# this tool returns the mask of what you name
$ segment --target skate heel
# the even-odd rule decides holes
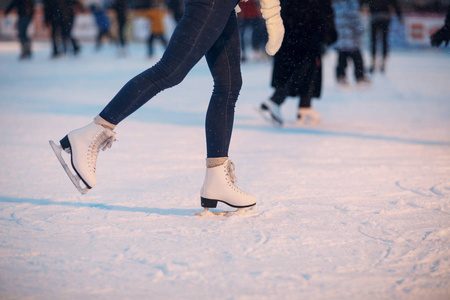
[[[217,200],[213,200],[201,197],[201,206],[207,208],[216,208],[217,206],[217,202],[218,202]]]
[[[60,140],[60,144],[63,149],[63,150],[70,149],[71,146],[68,138],[68,135],[67,135],[62,139]]]

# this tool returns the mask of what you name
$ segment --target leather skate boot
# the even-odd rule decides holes
[[[90,124],[82,128],[72,131],[61,140],[60,143],[64,151],[71,154],[71,163],[73,168],[88,189],[90,189],[96,185],[96,163],[99,150],[106,150],[106,148],[110,148],[115,140],[115,132],[96,123],[90,123]]]
[[[311,107],[305,107],[303,108],[299,108],[297,117],[298,117],[297,121],[297,125],[301,125],[306,124],[312,125],[321,123],[321,119],[322,119],[321,115],[315,110]]]
[[[215,167],[207,168],[204,182],[201,191],[201,205],[205,208],[214,208],[217,206],[217,202],[221,202],[236,208],[242,208],[254,206],[256,203],[256,197],[240,190],[235,184],[237,179],[234,173],[235,166],[230,160],[226,159],[224,163]]]

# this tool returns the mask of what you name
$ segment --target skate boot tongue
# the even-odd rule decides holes
[[[104,151],[108,148],[111,148],[114,141],[116,141],[115,134],[112,136],[111,136],[104,141],[99,147]]]

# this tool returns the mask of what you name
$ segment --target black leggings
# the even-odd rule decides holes
[[[276,88],[274,93],[271,98],[272,99],[270,100],[279,105],[283,104],[286,99],[289,95],[289,85],[285,85],[287,86]],[[309,95],[303,95],[299,97],[299,108],[304,108],[311,107],[311,103],[312,97]]]

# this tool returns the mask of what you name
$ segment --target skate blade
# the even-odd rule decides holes
[[[260,114],[262,118],[273,126],[278,128],[283,127],[283,123],[280,123],[279,121],[272,117],[270,112],[266,110],[264,110],[259,107],[254,107],[256,111]]]
[[[250,208],[238,208],[237,210],[233,211],[223,211],[213,212],[209,210],[209,208],[204,207],[204,211],[195,214],[194,216],[205,217],[217,217],[219,216],[224,217],[228,217],[236,215],[240,215],[251,216],[255,214],[257,210],[256,205],[255,205]]]
[[[86,187],[82,187],[81,185],[81,181],[80,177],[76,174],[73,174],[63,158],[61,152],[62,154],[62,147],[56,144],[51,140],[50,139],[49,143],[52,149],[63,168],[64,170],[67,174],[69,178],[77,189],[81,194],[85,194],[90,190]]]

